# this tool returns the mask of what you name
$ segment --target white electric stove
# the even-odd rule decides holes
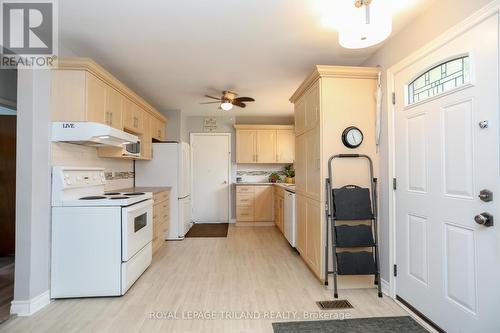
[[[103,168],[65,167],[53,167],[52,188],[52,251],[51,274],[51,298],[113,296],[123,295],[149,266],[152,258],[152,193],[144,192],[104,192],[106,182]]]

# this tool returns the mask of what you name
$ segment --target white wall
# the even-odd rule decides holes
[[[17,153],[16,190],[16,252],[14,298],[11,311],[20,315],[28,315],[47,304],[49,300],[50,234],[51,214],[50,196],[51,182],[50,157],[50,100],[51,72],[44,70],[19,70],[18,81]]]
[[[369,66],[379,65],[384,69],[383,76],[384,91],[386,91],[385,82],[385,76],[386,70],[423,46],[485,5],[492,0],[441,0],[435,2],[431,7],[391,39],[362,65]],[[389,261],[389,207],[388,196],[391,189],[388,171],[389,161],[388,157],[387,114],[386,102],[384,100],[383,107],[381,144],[379,152],[380,158],[380,193],[379,197],[380,203],[379,210],[381,272],[383,280],[388,281],[390,272]]]

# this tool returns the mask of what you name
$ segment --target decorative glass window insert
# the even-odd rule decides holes
[[[468,83],[470,79],[470,71],[469,56],[466,56],[448,61],[433,68],[422,74],[408,85],[408,106],[434,96],[439,95]]]

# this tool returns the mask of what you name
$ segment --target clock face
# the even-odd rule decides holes
[[[344,130],[344,131],[342,135],[342,140],[344,145],[349,148],[353,149],[358,147],[362,144],[363,140],[363,134],[359,128],[355,127],[349,127]]]

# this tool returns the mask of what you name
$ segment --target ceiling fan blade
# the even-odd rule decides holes
[[[220,101],[215,101],[213,102],[202,102],[199,104],[220,104]]]
[[[246,104],[240,101],[235,100],[231,103],[234,105],[239,107],[244,108],[246,107]]]
[[[250,97],[237,97],[239,98],[235,98],[234,101],[245,102],[253,102],[256,100]]]
[[[220,101],[222,99],[220,97],[216,97],[208,95],[205,95],[205,97],[213,99]]]

